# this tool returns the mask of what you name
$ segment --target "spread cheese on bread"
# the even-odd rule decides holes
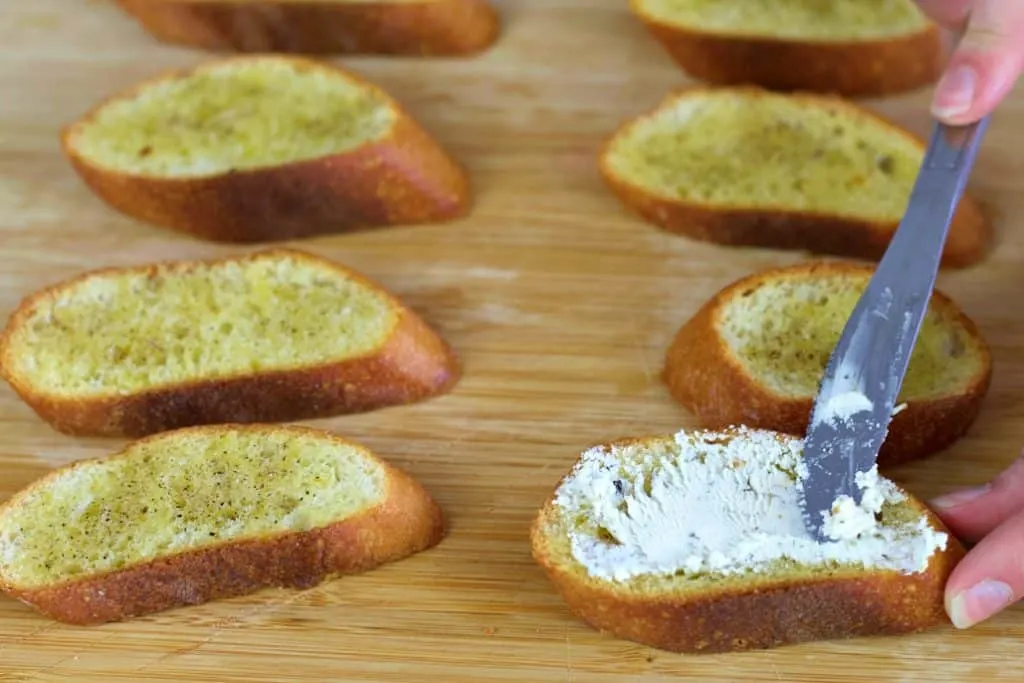
[[[63,152],[88,187],[111,207],[138,220],[212,240],[227,242],[260,242],[300,238],[352,229],[444,221],[460,217],[468,210],[469,184],[464,170],[384,90],[336,66],[296,57],[257,55],[223,59],[154,78],[106,100],[62,131]]]
[[[717,85],[756,85],[778,91],[808,91],[827,92],[850,97],[877,97],[915,90],[936,81],[942,67],[942,47],[938,27],[925,16],[914,0],[676,0],[630,0],[631,10],[674,61],[688,74],[707,83]]]
[[[0,374],[40,416],[62,432],[81,435],[141,436],[168,429],[220,422],[276,422],[358,412],[426,399],[447,392],[460,377],[457,356],[443,339],[401,301],[365,277],[327,259],[294,249],[271,249],[213,260],[173,261],[87,272],[27,297],[10,318],[0,340]]]
[[[828,361],[846,323],[874,271],[865,264],[835,262],[815,262],[765,270],[743,277],[720,290],[680,327],[667,351],[663,376],[670,393],[708,429],[740,424],[803,435],[807,430],[817,392]],[[991,381],[992,357],[986,341],[973,321],[944,293],[936,290],[931,299],[896,402],[903,408],[894,416],[878,458],[882,467],[926,457],[950,446],[965,434],[979,413]]]
[[[943,584],[964,550],[927,508],[874,469],[857,474],[863,500],[840,499],[826,517],[827,542],[819,542],[804,528],[799,497],[807,473],[800,439],[771,431],[737,427],[714,431],[683,431],[673,435],[618,441],[587,448],[538,514],[532,529],[532,552],[574,614],[598,629],[629,640],[672,651],[716,652],[768,647],[811,640],[911,632],[947,622],[943,604]]]
[[[654,225],[688,237],[726,245],[798,250],[864,259],[880,259],[903,216],[923,158],[923,141],[862,107],[830,96],[774,93],[751,87],[693,88],[669,95],[650,112],[628,121],[613,134],[600,153],[599,166],[606,185],[628,209]],[[983,259],[991,245],[991,227],[970,195],[963,198],[953,219],[943,257],[944,267],[965,267]]]
[[[264,425],[220,425],[167,432],[137,441],[110,457],[76,462],[45,475],[0,506],[0,588],[58,621],[81,624],[117,621],[175,607],[246,594],[270,586],[308,588],[334,576],[365,571],[434,546],[444,537],[442,512],[420,483],[359,445],[318,429]]]
[[[477,54],[490,47],[498,39],[501,27],[498,13],[488,0],[117,0],[117,4],[155,38],[164,42],[211,50],[346,55],[389,55],[419,57],[457,57]]]

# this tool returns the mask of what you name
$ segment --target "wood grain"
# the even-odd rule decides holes
[[[675,656],[601,636],[570,617],[529,557],[528,525],[536,509],[583,446],[595,441],[693,426],[692,418],[671,402],[657,378],[665,349],[679,324],[724,284],[758,268],[796,262],[804,256],[765,250],[730,250],[663,233],[629,216],[601,186],[593,163],[598,145],[621,121],[650,106],[685,79],[618,0],[509,0],[499,4],[507,29],[494,49],[474,59],[429,61],[352,58],[339,61],[387,88],[468,167],[479,197],[471,216],[451,225],[407,227],[305,241],[302,246],[344,261],[392,287],[448,338],[464,358],[466,376],[452,394],[429,403],[312,423],[358,439],[423,480],[451,518],[452,534],[437,550],[377,571],[303,592],[276,591],[97,628],[77,628],[51,623],[17,602],[0,599],[0,681],[294,681],[491,682],[741,681],[838,683],[1021,680],[1024,609],[1015,608],[966,633],[947,628],[912,637],[811,644],[741,655]],[[153,259],[227,254],[234,250],[177,236],[114,214],[85,189],[59,154],[57,130],[102,97],[164,68],[198,64],[206,53],[158,45],[108,3],[60,0],[6,0],[0,30],[0,303],[4,315],[34,289],[87,268]],[[993,345],[995,378],[981,415],[968,437],[949,450],[892,474],[921,496],[983,481],[1002,469],[1024,445],[1024,315],[1020,311],[1024,256],[1024,94],[1019,91],[996,113],[971,188],[997,217],[998,247],[980,267],[941,275],[940,284],[978,323]],[[59,463],[116,450],[121,440],[64,438],[39,421],[5,386],[0,391],[0,500]],[[925,91],[868,103],[923,134],[929,126]]]

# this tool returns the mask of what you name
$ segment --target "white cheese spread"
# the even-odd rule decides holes
[[[827,402],[820,414],[815,414],[815,424],[833,421],[848,421],[853,415],[863,412],[868,412],[874,410],[874,404],[861,391],[847,391],[836,395]]]
[[[859,505],[850,497],[841,497],[825,517],[825,530],[831,541],[821,544],[804,529],[799,499],[806,470],[801,457],[802,441],[765,431],[739,428],[732,435],[709,432],[678,433],[674,440],[595,448],[586,451],[556,493],[555,503],[571,523],[571,551],[593,576],[608,580],[625,580],[642,575],[670,575],[681,572],[730,574],[765,570],[772,562],[786,558],[802,564],[859,563],[867,567],[911,573],[924,571],[933,552],[946,546],[946,534],[933,530],[925,518],[880,526],[876,516],[884,502],[898,502],[904,497],[892,482],[878,475],[877,468],[857,475],[856,484],[864,491]]]

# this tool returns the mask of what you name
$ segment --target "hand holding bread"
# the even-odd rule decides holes
[[[964,541],[975,545],[950,576],[946,590],[946,606],[953,623],[960,628],[968,628],[991,617],[1024,596],[1024,574],[1021,559],[1023,551],[1020,540],[1024,534],[1024,456],[1022,455],[992,481],[977,487],[952,492],[931,501],[931,505],[947,526]]]
[[[376,237],[348,232],[433,225],[424,240],[474,211],[472,178],[443,131],[419,122],[395,95],[358,73],[357,56],[452,57],[479,53],[498,39],[498,17],[486,0],[155,0],[117,0],[158,41],[207,50],[242,52],[141,81],[73,116],[58,138],[67,164],[96,199],[143,231],[165,229],[192,243],[269,244],[216,258],[151,260],[124,267],[96,266],[21,296],[0,336],[0,377],[43,423],[65,436],[129,439],[116,453],[54,469],[0,504],[0,589],[54,619],[71,624],[102,624],[278,587],[301,588],[410,557],[440,544],[446,532],[441,508],[421,484],[360,444],[321,428],[282,424],[380,411],[365,429],[400,431],[401,416],[460,388],[462,361],[445,333],[389,287],[318,251]],[[905,635],[953,623],[966,626],[1024,593],[1007,548],[1024,523],[1012,492],[1024,482],[1024,469],[1016,465],[986,489],[927,504],[888,477],[888,468],[933,456],[965,437],[984,407],[995,363],[981,325],[945,293],[936,291],[877,470],[860,474],[866,502],[835,508],[832,542],[817,544],[797,525],[795,501],[803,479],[801,440],[816,385],[843,322],[900,220],[923,153],[922,139],[853,97],[893,96],[928,86],[940,76],[938,29],[912,0],[817,3],[795,0],[631,0],[629,10],[678,68],[697,81],[622,122],[591,159],[605,189],[636,222],[699,241],[726,260],[741,246],[786,260],[808,251],[814,260],[747,273],[682,313],[664,349],[664,401],[692,426],[588,447],[539,508],[529,531],[530,552],[571,615],[608,635],[678,653],[718,653],[862,636]],[[972,192],[960,204],[942,262],[949,269],[981,264],[995,244],[991,221]],[[314,58],[310,54],[353,56],[353,68]],[[986,538],[970,555],[961,543]]]
[[[873,480],[865,485],[878,488],[881,501],[868,526],[820,545],[805,531],[796,494],[805,476],[800,439],[765,430],[688,431],[596,445],[584,451],[539,512],[530,534],[534,555],[573,613],[600,631],[673,652],[728,652],[859,635],[903,634],[947,622],[942,603],[943,585],[964,550],[931,511],[887,480]]]

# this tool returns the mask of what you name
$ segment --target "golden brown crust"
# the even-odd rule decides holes
[[[839,42],[806,42],[765,37],[706,33],[662,21],[642,11],[643,0],[630,0],[631,9],[648,31],[680,68],[696,79],[717,86],[756,85],[777,91],[801,91],[828,93],[854,98],[888,96],[915,90],[936,82],[942,67],[942,45],[940,32],[933,23],[922,31],[883,39]]]
[[[443,511],[418,481],[364,449],[387,473],[387,494],[381,504],[349,519],[311,531],[286,533],[243,542],[229,542],[160,559],[109,573],[37,589],[1,586],[11,595],[53,619],[70,624],[84,625],[124,620],[164,610],[249,594],[268,587],[305,589],[343,575],[364,572],[436,546],[446,535]],[[229,424],[181,430],[183,435],[205,429],[220,431],[227,429],[274,431],[288,430],[351,445],[349,441],[323,431],[296,426],[238,425]],[[79,461],[50,473],[4,504],[12,507],[27,492],[46,483],[64,469],[88,466],[92,461]],[[126,457],[123,451],[109,457]],[[166,434],[149,438],[167,438]]]
[[[863,577],[796,582],[710,597],[675,600],[625,596],[595,582],[582,580],[541,554],[537,558],[571,613],[598,631],[655,648],[674,652],[711,653],[770,648],[803,642],[857,637],[907,634],[949,623],[943,607],[945,581],[964,552],[958,544],[952,549],[934,556],[925,573],[910,575],[877,572]]]
[[[647,222],[667,231],[693,239],[733,247],[749,247],[799,251],[873,261],[881,258],[898,226],[898,221],[880,222],[807,212],[728,208],[708,206],[657,196],[617,175],[608,160],[611,146],[619,135],[638,120],[652,116],[663,104],[646,114],[627,122],[605,142],[600,154],[599,170],[605,184],[625,207]],[[943,268],[966,268],[983,260],[989,253],[994,237],[992,225],[975,199],[965,192],[950,227],[941,263]],[[826,96],[833,105],[855,108],[877,119],[881,124],[894,128],[924,147],[922,138],[881,115],[827,96],[795,94],[790,97],[820,102]],[[733,89],[754,98],[761,92],[760,88],[742,86]],[[698,97],[709,89],[696,87],[677,90],[677,95],[686,92]]]
[[[746,290],[781,276],[854,273],[870,275],[871,267],[853,263],[821,262],[769,269],[741,279],[720,290],[681,326],[667,350],[662,377],[672,397],[696,417],[704,428],[715,429],[741,424],[753,428],[764,428],[798,436],[806,433],[813,405],[813,397],[795,398],[780,395],[748,374],[717,331],[722,307]],[[908,401],[905,409],[895,415],[878,457],[879,467],[887,467],[926,457],[947,448],[964,435],[978,415],[991,382],[992,366],[991,352],[975,323],[946,295],[936,289],[929,305],[943,311],[965,328],[978,345],[983,356],[983,368],[962,394],[935,399]]]
[[[299,54],[369,54],[424,57],[474,55],[492,46],[500,36],[501,22],[499,14],[488,0],[437,0],[417,2],[395,2],[357,3],[313,1],[303,2],[260,0],[241,2],[210,0],[117,0],[118,5],[158,41],[218,51],[294,53]]]
[[[852,571],[845,576],[812,578],[796,581],[763,579],[747,582],[732,580],[700,592],[673,597],[631,592],[628,587],[588,576],[584,567],[574,562],[569,566],[552,555],[549,539],[561,530],[552,495],[536,516],[530,531],[532,556],[558,592],[569,612],[599,632],[662,650],[685,653],[718,653],[770,648],[803,642],[912,633],[950,623],[944,608],[944,587],[953,569],[967,551],[938,516],[917,499],[913,501],[935,530],[948,534],[947,548],[932,555],[926,570],[915,575],[883,570]],[[651,438],[622,438],[605,445],[641,444]]]
[[[455,351],[426,322],[380,285],[333,262],[296,249],[268,249],[245,256],[232,256],[205,261],[216,263],[281,254],[315,260],[385,294],[399,313],[398,322],[383,345],[364,356],[291,370],[281,370],[186,382],[134,394],[96,398],[55,397],[42,392],[12,371],[5,358],[19,350],[12,346],[12,334],[24,320],[36,302],[59,289],[70,288],[87,278],[115,275],[129,271],[154,270],[157,264],[90,271],[37,292],[25,299],[12,315],[0,338],[0,375],[35,413],[57,430],[68,435],[135,438],[182,427],[221,423],[281,422],[356,413],[425,400],[448,392],[461,378],[461,364]]]
[[[465,216],[472,200],[468,173],[400,105],[375,85],[335,66],[294,57],[276,56],[272,59],[292,61],[307,69],[333,69],[386,99],[397,114],[395,123],[383,137],[347,152],[282,165],[193,178],[171,178],[130,174],[98,165],[75,149],[74,137],[81,128],[89,125],[99,110],[114,100],[129,100],[144,87],[188,71],[163,74],[97,104],[87,114],[61,131],[61,146],[67,160],[86,185],[111,208],[138,220],[216,242],[247,243],[290,240],[348,231],[398,225],[445,222]],[[267,58],[242,56],[225,59],[217,63]]]

